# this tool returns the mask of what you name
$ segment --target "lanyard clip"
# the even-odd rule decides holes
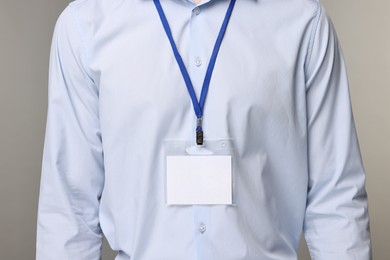
[[[203,140],[204,142],[203,137],[203,131],[201,130],[197,130],[196,133],[196,141],[197,145],[201,145],[199,146],[203,145]]]
[[[204,139],[204,137],[202,127],[202,120],[203,118],[201,117],[199,118],[197,118],[197,122],[196,135],[196,144],[199,145],[203,145]]]

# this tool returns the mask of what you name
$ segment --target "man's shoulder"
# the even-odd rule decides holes
[[[320,0],[266,0],[271,3],[284,4],[292,4],[304,6],[313,6],[317,5],[322,1]]]
[[[103,16],[110,12],[125,1],[127,0],[76,0],[69,3],[68,8],[70,8],[77,12],[79,16],[86,18],[95,19],[99,19]]]
[[[318,14],[321,8],[321,0],[262,0],[255,3],[257,9],[256,11],[268,13],[272,13],[273,15],[274,21],[285,21],[283,22],[291,21],[292,23],[295,21],[312,21]]]
[[[62,12],[57,21],[57,24],[61,25],[63,29],[64,28],[68,28],[70,30],[75,30],[78,26],[78,30],[87,30],[88,28],[92,29],[109,15],[117,7],[127,0],[75,0],[70,2],[67,6]]]
[[[125,1],[126,0],[75,0],[71,2],[70,1],[69,6],[76,8],[82,9],[86,8],[85,9],[100,7],[104,7],[108,8],[111,6],[115,6]]]
[[[276,6],[280,8],[284,8],[301,9],[302,12],[309,11],[317,10],[318,6],[319,6],[321,1],[319,0],[267,0],[266,2],[272,5]]]

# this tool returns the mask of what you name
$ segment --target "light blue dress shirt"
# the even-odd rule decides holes
[[[162,143],[166,140],[187,140],[194,143],[196,119],[187,90],[152,0],[77,0],[68,6],[57,21],[51,52],[48,116],[44,149],[38,219],[37,244],[37,259],[98,260],[101,256],[102,231],[106,236],[111,247],[118,252],[117,260],[295,260],[302,229],[314,260],[368,260],[371,255],[365,180],[351,108],[345,65],[333,27],[321,4],[316,0],[237,0],[218,57],[205,106],[203,125],[205,140],[231,139],[235,157],[235,206],[167,206],[165,200],[165,157]],[[176,43],[188,70],[198,97],[212,49],[229,2],[225,0],[205,0],[198,7],[191,0],[161,0]]]

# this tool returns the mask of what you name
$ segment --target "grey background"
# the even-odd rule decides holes
[[[59,14],[70,1],[64,0],[0,0],[0,259],[19,260],[34,259],[35,249],[36,214],[47,103],[47,75],[50,43],[54,25]],[[353,105],[356,123],[366,170],[374,254],[374,260],[390,260],[390,209],[389,205],[390,191],[389,186],[390,174],[390,118],[389,114],[390,108],[390,0],[322,0],[332,17],[342,45],[348,67]],[[300,259],[304,260],[309,259],[304,243],[301,244]],[[113,259],[114,255],[105,244],[103,259]]]

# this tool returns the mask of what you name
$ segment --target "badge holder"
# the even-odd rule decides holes
[[[235,181],[235,168],[232,140],[206,140],[204,146],[191,146],[191,142],[183,140],[164,140],[165,164],[165,197],[167,205],[176,206],[183,205],[234,205]]]
[[[153,0],[167,36],[172,48],[173,53],[178,65],[193,104],[195,114],[197,119],[196,136],[197,147],[186,141],[165,141],[164,145],[166,156],[165,187],[166,199],[167,205],[233,205],[234,178],[233,146],[231,140],[207,140],[204,145],[202,123],[204,106],[214,68],[220,47],[227,28],[236,0],[231,0],[225,15],[212,52],[203,83],[199,101],[198,100],[188,72],[175,43],[169,24],[159,0]]]

